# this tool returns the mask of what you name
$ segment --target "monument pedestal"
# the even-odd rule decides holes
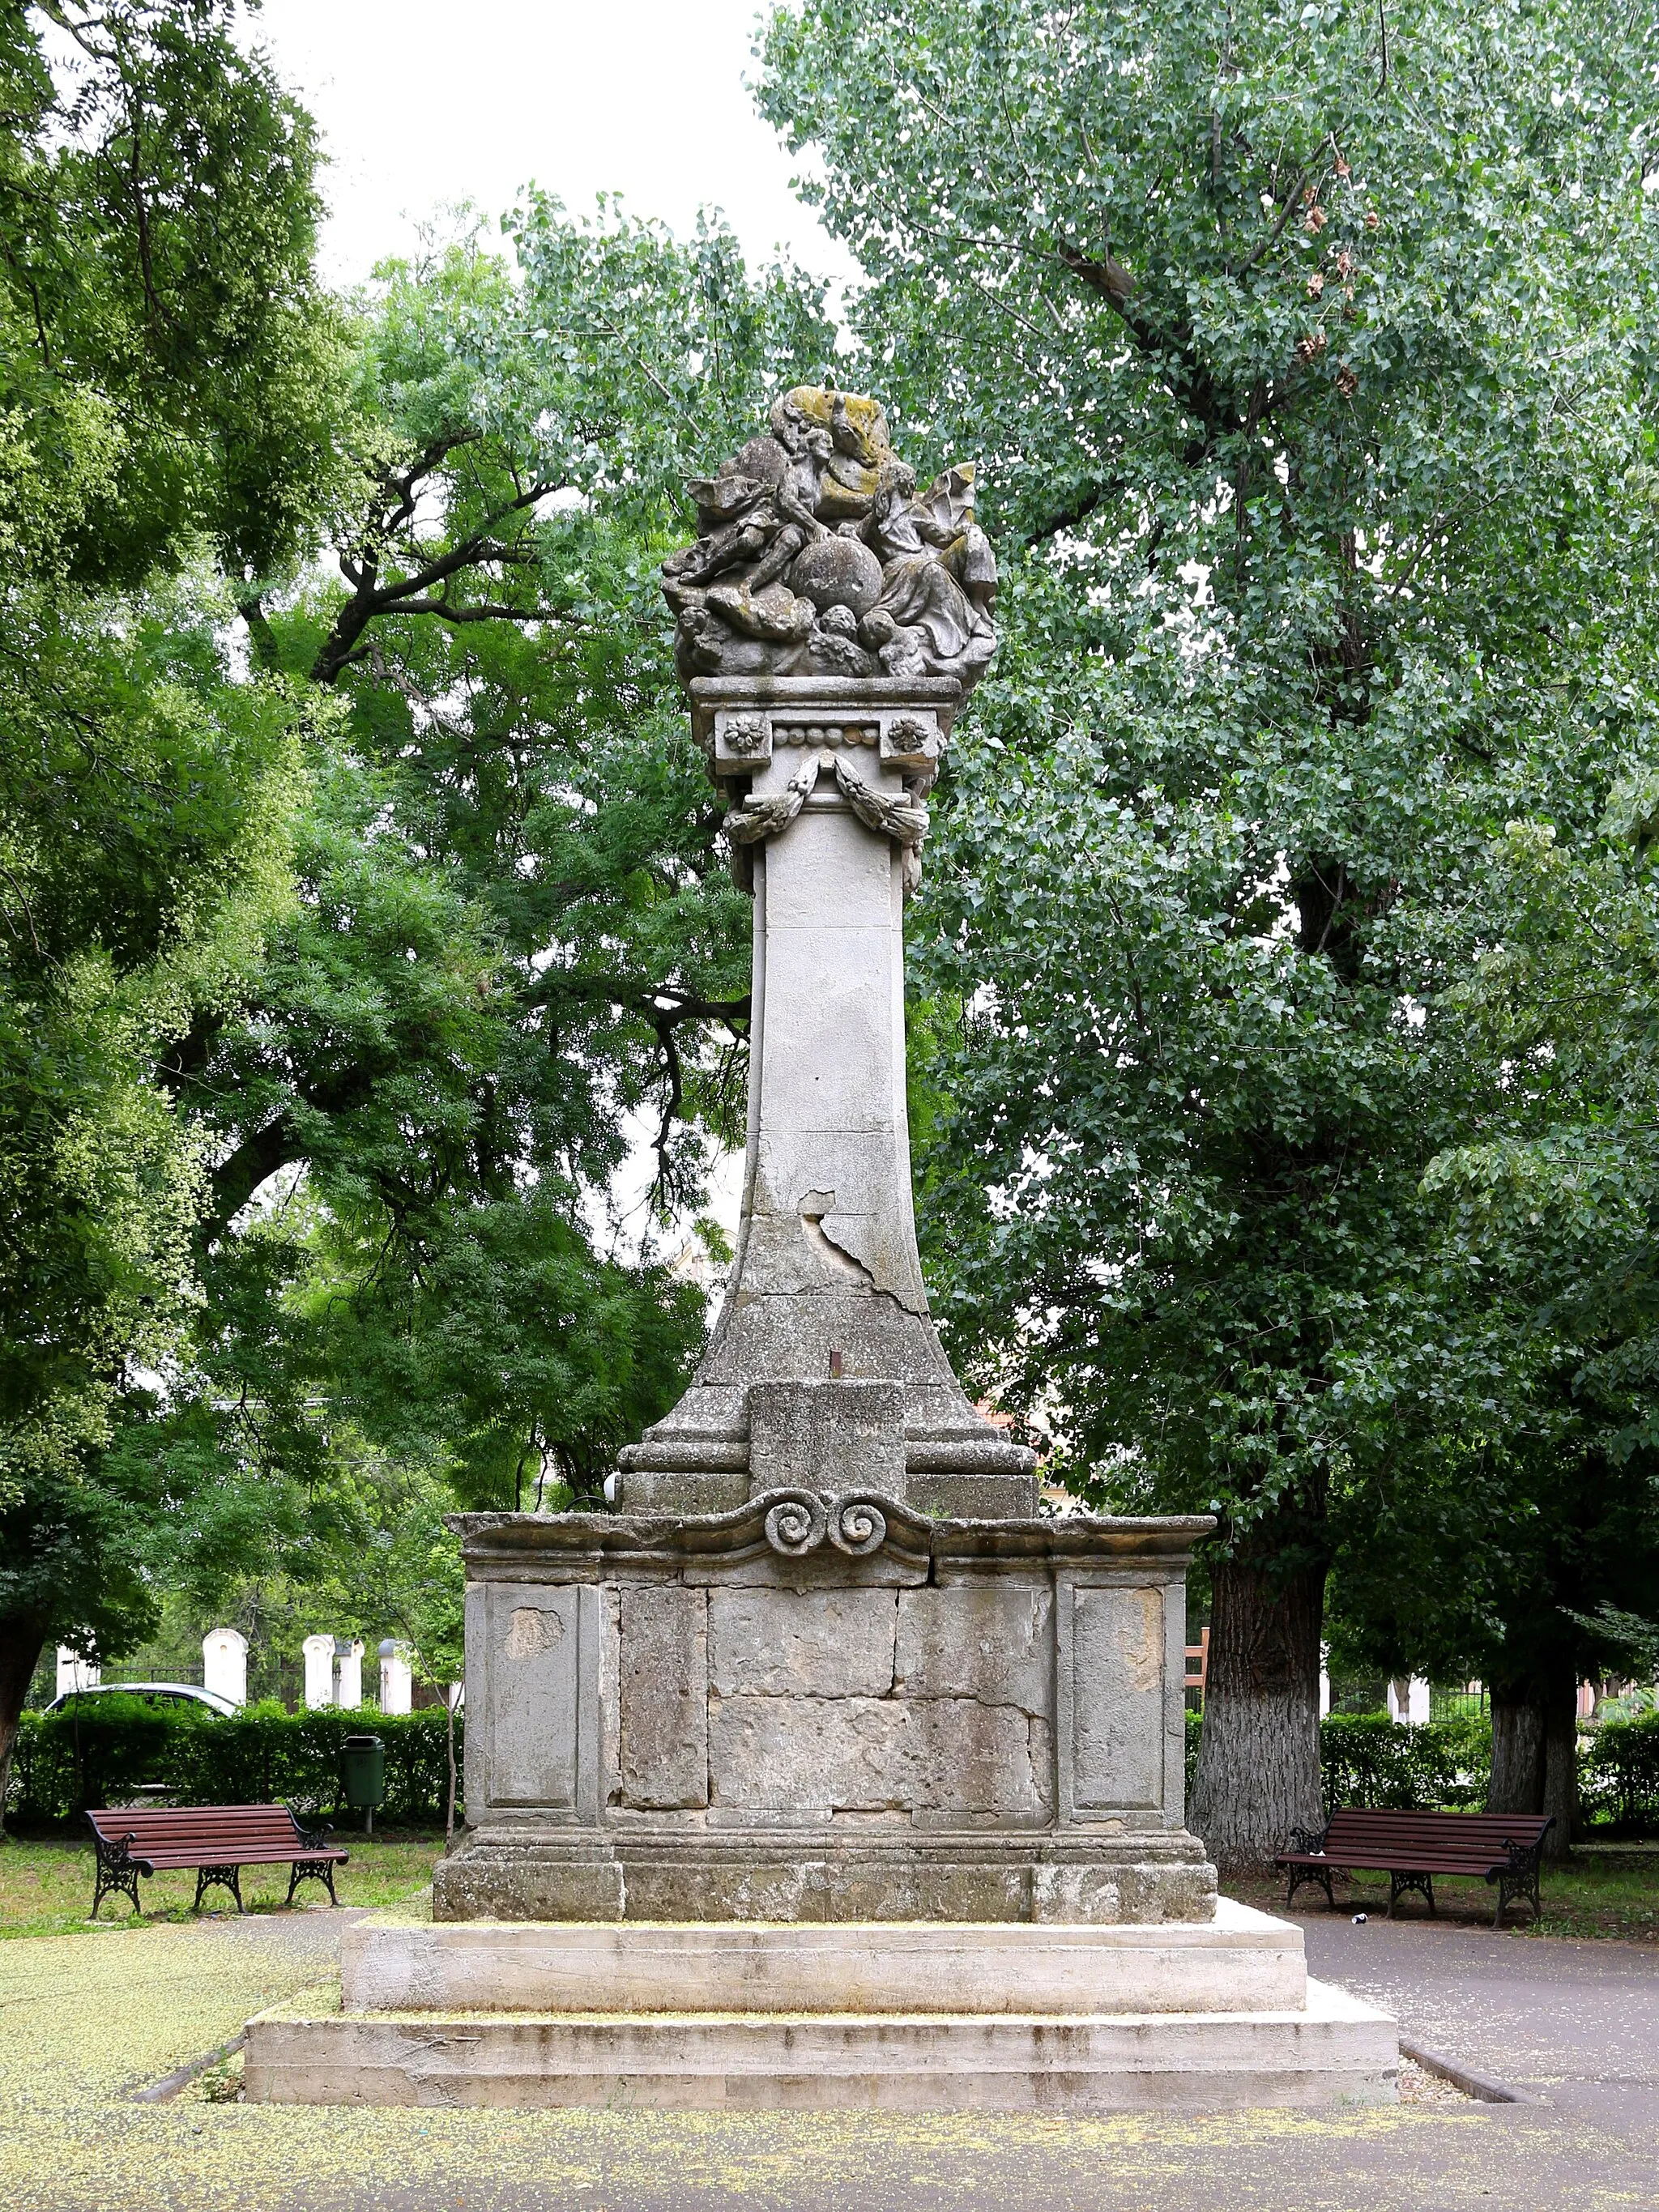
[[[435,1869],[435,1918],[1069,1922],[1081,1924],[1207,1919],[1215,1875],[1184,1826],[1184,1567],[1197,1522],[1088,1518],[933,1522],[892,1497],[772,1491],[728,1513],[702,1516],[459,1516],[468,1578],[467,1842]]]

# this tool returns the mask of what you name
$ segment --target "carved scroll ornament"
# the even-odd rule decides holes
[[[926,804],[908,793],[901,798],[883,793],[861,777],[843,755],[831,757],[836,782],[853,811],[866,825],[900,846],[904,855],[903,889],[908,895],[920,879],[920,854],[930,819]],[[781,791],[762,796],[750,793],[725,817],[721,829],[735,848],[746,848],[781,833],[796,817],[817,786],[823,758],[815,753],[792,775]]]
[[[854,1492],[831,1498],[805,1490],[775,1492],[764,1522],[765,1540],[773,1550],[786,1557],[803,1557],[829,1542],[834,1548],[851,1557],[867,1556],[880,1549],[887,1536],[887,1519],[876,1498]]]

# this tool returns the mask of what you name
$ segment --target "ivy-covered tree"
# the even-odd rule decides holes
[[[1622,755],[1650,714],[1654,685],[1654,398],[1659,27],[1612,0],[1497,10],[1464,0],[1209,7],[1122,0],[811,0],[771,21],[761,104],[822,166],[821,211],[869,273],[854,307],[864,378],[889,395],[912,443],[984,457],[981,509],[1004,556],[1006,645],[958,750],[912,944],[931,1042],[925,1242],[957,1356],[1055,1422],[1065,1479],[1091,1499],[1214,1510],[1211,1677],[1192,1817],[1223,1863],[1266,1856],[1318,1811],[1317,1674],[1324,1585],[1357,1501],[1484,1425],[1512,1449],[1547,1426],[1547,1352],[1510,1329],[1425,1172],[1478,1129],[1491,1093],[1443,1003],[1502,924],[1490,854],[1509,818],[1547,817],[1566,848],[1591,838]]]

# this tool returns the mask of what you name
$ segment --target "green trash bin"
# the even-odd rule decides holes
[[[386,1801],[386,1751],[383,1741],[374,1735],[362,1734],[346,1736],[342,1747],[341,1762],[346,1805],[365,1812],[365,1833],[373,1834],[373,1810]]]

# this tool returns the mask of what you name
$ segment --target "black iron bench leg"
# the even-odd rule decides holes
[[[1332,1885],[1333,1871],[1311,1869],[1291,1869],[1285,1909],[1290,1907],[1298,1887],[1306,1885],[1322,1886],[1330,1910],[1335,1910]]]
[[[203,1866],[199,1870],[193,1911],[200,1911],[205,1890],[210,1886],[221,1886],[229,1889],[235,1901],[239,1914],[246,1914],[240,1891],[240,1867],[236,1865]]]
[[[90,1917],[97,1919],[105,1896],[118,1893],[128,1895],[135,1917],[142,1911],[138,1892],[139,1868],[129,1858],[127,1847],[132,1839],[130,1835],[118,1845],[109,1845],[94,1838],[96,1874],[94,1903]]]
[[[1494,1929],[1501,1925],[1504,1913],[1511,1901],[1522,1899],[1530,1905],[1534,1922],[1541,1917],[1540,1866],[1537,1862],[1528,1865],[1525,1862],[1506,1869],[1498,1869],[1492,1878],[1497,1884],[1498,1899],[1493,1924]]]
[[[1425,1897],[1430,1916],[1437,1917],[1431,1875],[1407,1873],[1390,1873],[1390,1896],[1387,1916],[1390,1919],[1394,1918],[1395,1904],[1401,1896],[1414,1892]]]
[[[297,1860],[292,1863],[287,1903],[292,1905],[298,1885],[302,1880],[312,1879],[323,1883],[327,1889],[332,1905],[337,1908],[338,1902],[334,1882],[334,1863],[329,1861],[313,1862]]]

